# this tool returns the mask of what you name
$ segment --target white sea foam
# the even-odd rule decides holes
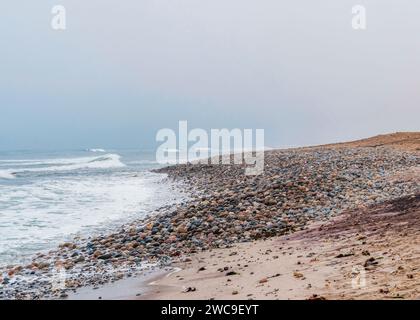
[[[178,201],[179,196],[169,183],[164,183],[165,176],[148,172],[140,172],[136,175],[124,171],[110,175],[90,175],[68,176],[60,179],[52,175],[29,184],[12,184],[0,185],[0,265],[21,262],[30,257],[33,253],[54,248],[74,234],[90,235],[109,230],[134,218],[140,218],[156,209],[162,205]]]
[[[91,149],[87,149],[87,151],[97,153],[105,153],[106,151],[105,149],[97,148],[93,148]]]
[[[126,163],[129,165],[141,165],[150,164],[154,164],[157,162],[153,160],[133,160],[135,161],[130,161]]]
[[[0,179],[13,179],[16,177],[8,170],[0,170]]]

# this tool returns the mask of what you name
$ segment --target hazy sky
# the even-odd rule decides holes
[[[52,1],[10,0],[0,2],[0,149],[68,149],[94,147],[109,148],[121,147],[144,148],[154,147],[156,130],[166,127],[176,128],[179,120],[188,120],[191,128],[265,128],[266,146],[281,146],[315,144],[363,137],[387,132],[420,130],[420,5],[418,1],[406,0],[356,1],[338,0],[123,0],[58,0]],[[51,8],[59,3],[67,9],[67,31],[54,31],[51,27]],[[351,7],[357,4],[365,5],[367,12],[367,30],[353,30],[351,26]]]

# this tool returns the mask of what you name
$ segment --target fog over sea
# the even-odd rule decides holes
[[[87,236],[110,231],[130,220],[143,217],[161,206],[179,201],[184,199],[175,186],[167,181],[163,175],[150,172],[151,169],[160,167],[155,161],[155,153],[135,150],[105,150],[97,148],[88,150],[55,152],[34,152],[30,151],[0,152],[0,265],[28,262],[33,253],[53,249],[59,244],[76,235]]]

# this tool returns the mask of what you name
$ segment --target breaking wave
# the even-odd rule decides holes
[[[28,160],[23,161],[17,160],[14,163],[13,160],[8,160],[7,164],[15,166],[18,168],[9,168],[4,170],[0,170],[0,179],[12,179],[21,173],[32,172],[46,172],[67,171],[71,171],[85,169],[102,169],[123,167],[126,166],[122,163],[118,154],[108,154],[98,157],[87,157],[63,159]],[[38,166],[40,167],[33,167]]]

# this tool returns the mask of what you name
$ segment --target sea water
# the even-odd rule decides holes
[[[62,242],[70,239],[76,235],[86,236],[109,231],[131,220],[144,217],[162,206],[175,203],[183,200],[182,193],[161,174],[153,173],[149,170],[159,167],[152,152],[129,150],[105,150],[97,148],[88,150],[57,152],[31,152],[27,151],[9,152],[0,152],[0,266],[27,262],[34,253],[52,249]]]

